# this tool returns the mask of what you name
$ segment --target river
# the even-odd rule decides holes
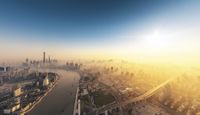
[[[49,70],[58,73],[60,76],[60,78],[57,84],[48,95],[44,97],[42,101],[31,110],[28,114],[29,115],[72,115],[73,111],[73,107],[76,93],[76,90],[78,86],[79,76],[79,74],[75,72],[62,70]]]

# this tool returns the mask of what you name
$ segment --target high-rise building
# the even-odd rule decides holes
[[[43,52],[43,63],[45,63],[46,59],[45,61],[46,56],[45,58],[45,52]]]
[[[49,63],[51,63],[51,60],[49,55],[49,61],[48,59]]]
[[[21,87],[18,85],[14,86],[13,87],[13,96],[16,97],[22,94]]]
[[[43,86],[48,86],[49,84],[48,73],[47,74],[43,80]]]
[[[26,60],[25,60],[28,65],[29,61],[27,57]]]

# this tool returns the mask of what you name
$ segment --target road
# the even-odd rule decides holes
[[[107,110],[111,109],[112,108],[116,108],[117,107],[126,105],[132,103],[138,102],[146,99],[152,96],[153,95],[159,90],[165,86],[170,82],[176,78],[177,77],[170,79],[166,81],[154,88],[148,91],[142,95],[139,96],[131,99],[129,99],[123,102],[109,105],[109,103],[107,106],[103,106],[103,107],[98,109],[97,111],[101,112]]]
[[[32,110],[27,114],[29,115],[72,115],[74,102],[76,90],[78,85],[79,78],[79,74],[75,72],[73,72],[62,70],[57,70],[53,69],[55,70],[44,70],[58,73],[60,77],[60,78],[57,84],[47,96]]]

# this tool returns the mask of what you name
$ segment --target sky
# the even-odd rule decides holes
[[[197,63],[196,62],[200,56],[200,21],[199,23],[200,17],[199,13],[200,9],[200,1],[196,0],[113,0],[44,0],[0,0],[0,54],[1,61],[10,60],[24,60],[26,57],[36,59],[41,59],[43,51],[46,51],[48,55],[59,59],[74,58],[86,58],[91,57],[95,58],[110,57],[108,58],[118,57],[127,59],[140,61],[149,60],[155,61],[159,60],[169,62],[173,62],[177,61],[191,63]]]

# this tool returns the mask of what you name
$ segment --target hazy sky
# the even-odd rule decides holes
[[[196,56],[196,59],[200,49],[199,45],[200,41],[200,13],[200,1],[196,0],[114,0],[53,0],[0,0],[0,7],[0,58],[3,60],[16,58],[17,59],[24,59],[25,57],[34,58],[40,58],[43,51],[45,51],[52,56],[64,59],[65,57],[76,56],[80,56],[86,57],[92,54],[97,56],[105,55],[120,56],[130,58],[128,59],[134,58],[143,60],[143,57],[148,57],[154,59],[158,57],[163,59],[174,56],[171,60],[185,56],[192,55],[187,58],[190,59]]]

